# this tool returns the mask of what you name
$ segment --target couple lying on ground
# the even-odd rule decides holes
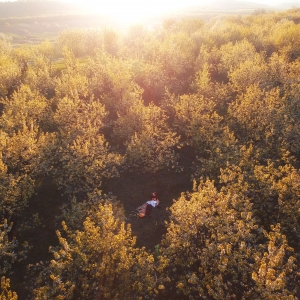
[[[157,198],[157,193],[155,192],[154,191],[151,195],[151,200],[147,201],[147,202],[140,206],[136,209],[137,213],[137,216],[141,218],[141,217],[150,216],[152,211],[153,206],[154,207],[157,207],[159,203],[159,201]]]

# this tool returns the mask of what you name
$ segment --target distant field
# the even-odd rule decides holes
[[[39,2],[35,1],[33,2],[0,2],[0,18],[20,18],[36,16],[45,15],[71,14],[74,13],[79,12],[79,8],[73,4],[56,1],[48,1],[50,2],[44,1]]]
[[[41,17],[19,18],[12,18],[0,19],[0,32],[12,37],[12,44],[14,45],[18,44],[33,43],[37,43],[45,39],[54,40],[58,35],[61,31],[72,28],[94,28],[108,26],[112,26],[110,21],[99,16],[81,15],[67,15],[65,16],[53,16]]]
[[[37,43],[46,39],[52,40],[56,38],[61,31],[71,28],[94,28],[106,26],[112,26],[112,21],[102,16],[86,14],[84,10],[75,5],[68,3],[64,3],[56,1],[47,2],[0,2],[0,32],[12,37],[12,44],[15,45],[29,43]]]
[[[122,30],[126,29],[128,25],[121,24],[116,20],[111,19],[98,15],[65,15],[41,16],[18,18],[20,17],[12,18],[4,18],[0,19],[0,32],[12,37],[12,45],[38,43],[46,39],[53,40],[64,30],[74,28],[88,29],[89,28],[102,28],[104,27],[121,29]],[[213,17],[217,16],[221,17],[220,12],[212,11],[205,11],[197,10],[191,11],[187,10],[184,11],[146,20],[144,21],[144,25],[149,25],[158,24],[165,18],[198,17],[207,20]],[[231,12],[223,12],[224,17]],[[245,11],[240,11],[239,14],[248,13]]]

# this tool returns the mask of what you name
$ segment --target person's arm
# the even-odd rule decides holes
[[[151,205],[154,207],[158,206],[159,202],[158,198],[157,200],[152,200],[153,204]]]
[[[159,204],[159,200],[150,200],[146,202],[148,203],[146,204],[149,204],[153,206],[154,207],[155,207]]]

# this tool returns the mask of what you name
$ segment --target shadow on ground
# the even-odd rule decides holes
[[[167,209],[169,207],[173,204],[173,200],[178,199],[181,193],[192,189],[191,177],[190,173],[180,172],[182,173],[168,172],[170,173],[165,172],[157,175],[156,179],[152,174],[134,174],[132,173],[117,179],[110,183],[108,192],[112,192],[122,203],[124,205],[127,222],[132,225],[132,234],[137,237],[137,247],[145,246],[148,250],[153,251],[156,244],[160,243],[162,236],[166,233],[165,222],[169,216]],[[137,218],[132,212],[138,207],[150,199],[150,194],[155,191],[158,193],[158,197],[160,201],[160,205],[156,208],[152,209],[151,217]]]

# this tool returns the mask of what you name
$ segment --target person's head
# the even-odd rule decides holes
[[[155,192],[154,191],[151,195],[151,199],[154,200],[158,199],[157,198],[157,193]]]

